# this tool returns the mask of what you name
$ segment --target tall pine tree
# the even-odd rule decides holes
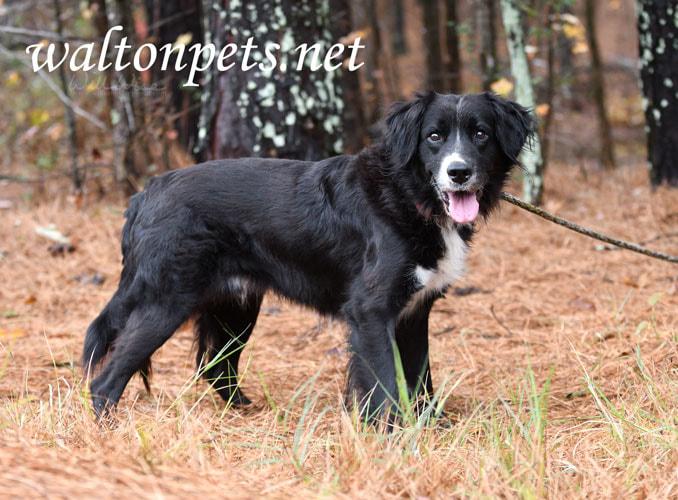
[[[251,36],[257,47],[250,51],[250,64],[257,63],[245,72],[241,67],[239,58],[235,58],[236,64],[228,71],[218,71],[216,64],[205,74],[196,153],[200,159],[246,156],[270,156],[297,159],[314,160],[344,152],[342,117],[344,104],[340,80],[341,70],[311,69],[312,53],[307,54],[303,68],[297,69],[299,51],[293,51],[301,44],[321,44],[321,59],[336,41],[332,35],[330,0],[231,0],[226,8],[221,3],[203,0],[204,42],[214,43],[218,52],[229,42],[243,47]],[[277,42],[277,67],[270,69],[266,61],[265,46]]]
[[[674,0],[637,0],[640,61],[640,78],[643,94],[643,107],[645,111],[650,178],[653,186],[666,182],[670,185],[678,186],[678,113],[678,6]]]

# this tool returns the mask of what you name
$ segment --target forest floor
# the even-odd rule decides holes
[[[433,381],[447,414],[439,423],[412,422],[390,436],[362,426],[341,406],[347,358],[344,325],[268,295],[250,345],[244,350],[242,385],[255,406],[246,410],[226,408],[202,380],[196,381],[191,326],[186,324],[155,356],[151,397],[136,376],[122,398],[114,427],[107,430],[95,424],[78,360],[86,328],[115,291],[120,270],[120,235],[123,201],[87,202],[81,208],[65,196],[49,201],[18,204],[0,211],[0,497],[201,498],[315,497],[330,496],[349,498],[427,497],[678,498],[678,266],[620,250],[603,250],[597,243],[506,204],[486,223],[481,223],[469,257],[467,278],[436,304],[430,323]],[[546,208],[579,223],[669,253],[678,254],[678,195],[667,190],[650,191],[645,166],[626,166],[608,174],[553,163],[546,178]],[[36,227],[51,224],[69,236],[76,250],[53,256],[48,249],[52,242],[36,234]]]

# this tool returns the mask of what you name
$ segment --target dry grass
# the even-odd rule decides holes
[[[471,253],[466,286],[475,285],[482,293],[448,297],[437,304],[431,320],[433,377],[451,420],[430,427],[419,421],[390,436],[360,426],[341,406],[346,358],[343,326],[268,296],[252,342],[245,352],[244,391],[257,402],[254,410],[227,409],[203,381],[195,379],[189,326],[182,329],[154,357],[153,397],[148,397],[136,377],[121,400],[117,425],[108,431],[95,425],[77,360],[86,327],[103,306],[117,285],[122,204],[92,203],[79,210],[62,198],[34,206],[2,211],[0,276],[0,497],[218,497],[223,498],[340,496],[348,498],[425,497],[678,498],[678,323],[677,266],[621,251],[597,251],[596,243],[506,205],[479,233]],[[603,231],[637,242],[676,231],[678,224],[678,195],[665,189],[650,193],[642,167],[583,177],[578,170],[554,164],[547,179],[547,209]],[[51,257],[34,227],[51,222],[70,235],[78,250],[63,257]],[[678,237],[657,238],[650,246],[676,254]],[[72,278],[98,272],[107,279],[102,286],[80,283]]]

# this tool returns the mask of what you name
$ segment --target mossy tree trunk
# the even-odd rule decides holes
[[[321,58],[333,43],[330,0],[231,0],[225,3],[203,0],[204,43],[215,43],[217,51],[230,42],[243,47],[251,36],[257,46],[250,54],[250,63],[265,63],[264,49],[268,43],[278,43],[282,47],[275,51],[278,65],[272,70],[261,69],[258,65],[247,71],[241,69],[242,49],[234,59],[235,66],[228,70],[219,72],[215,63],[204,75],[201,112],[195,153],[202,160],[230,157],[259,156],[314,160],[341,153],[344,149],[342,119],[344,104],[340,82],[342,69],[310,71],[311,53],[305,59],[306,63],[299,72],[296,67],[299,54],[293,50],[304,42],[310,45],[319,42],[322,46]]]
[[[517,0],[501,0],[502,19],[506,31],[510,60],[511,73],[515,81],[515,91],[517,102],[535,112],[535,101],[528,60],[525,51],[524,34],[520,11]],[[535,204],[541,203],[543,191],[543,162],[540,139],[536,134],[531,148],[525,151],[522,156],[522,162],[525,172],[523,187],[523,195],[526,201]]]
[[[645,113],[650,177],[652,185],[658,185],[664,182],[678,187],[678,6],[674,0],[637,0],[640,61],[640,81],[643,93],[643,106]]]

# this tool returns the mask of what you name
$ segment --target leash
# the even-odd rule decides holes
[[[607,236],[592,230],[578,225],[533,205],[503,191],[501,196],[504,200],[521,208],[537,215],[549,221],[562,226],[579,233],[615,246],[639,253],[650,257],[674,263],[678,263],[678,257],[647,249],[645,247]]]

